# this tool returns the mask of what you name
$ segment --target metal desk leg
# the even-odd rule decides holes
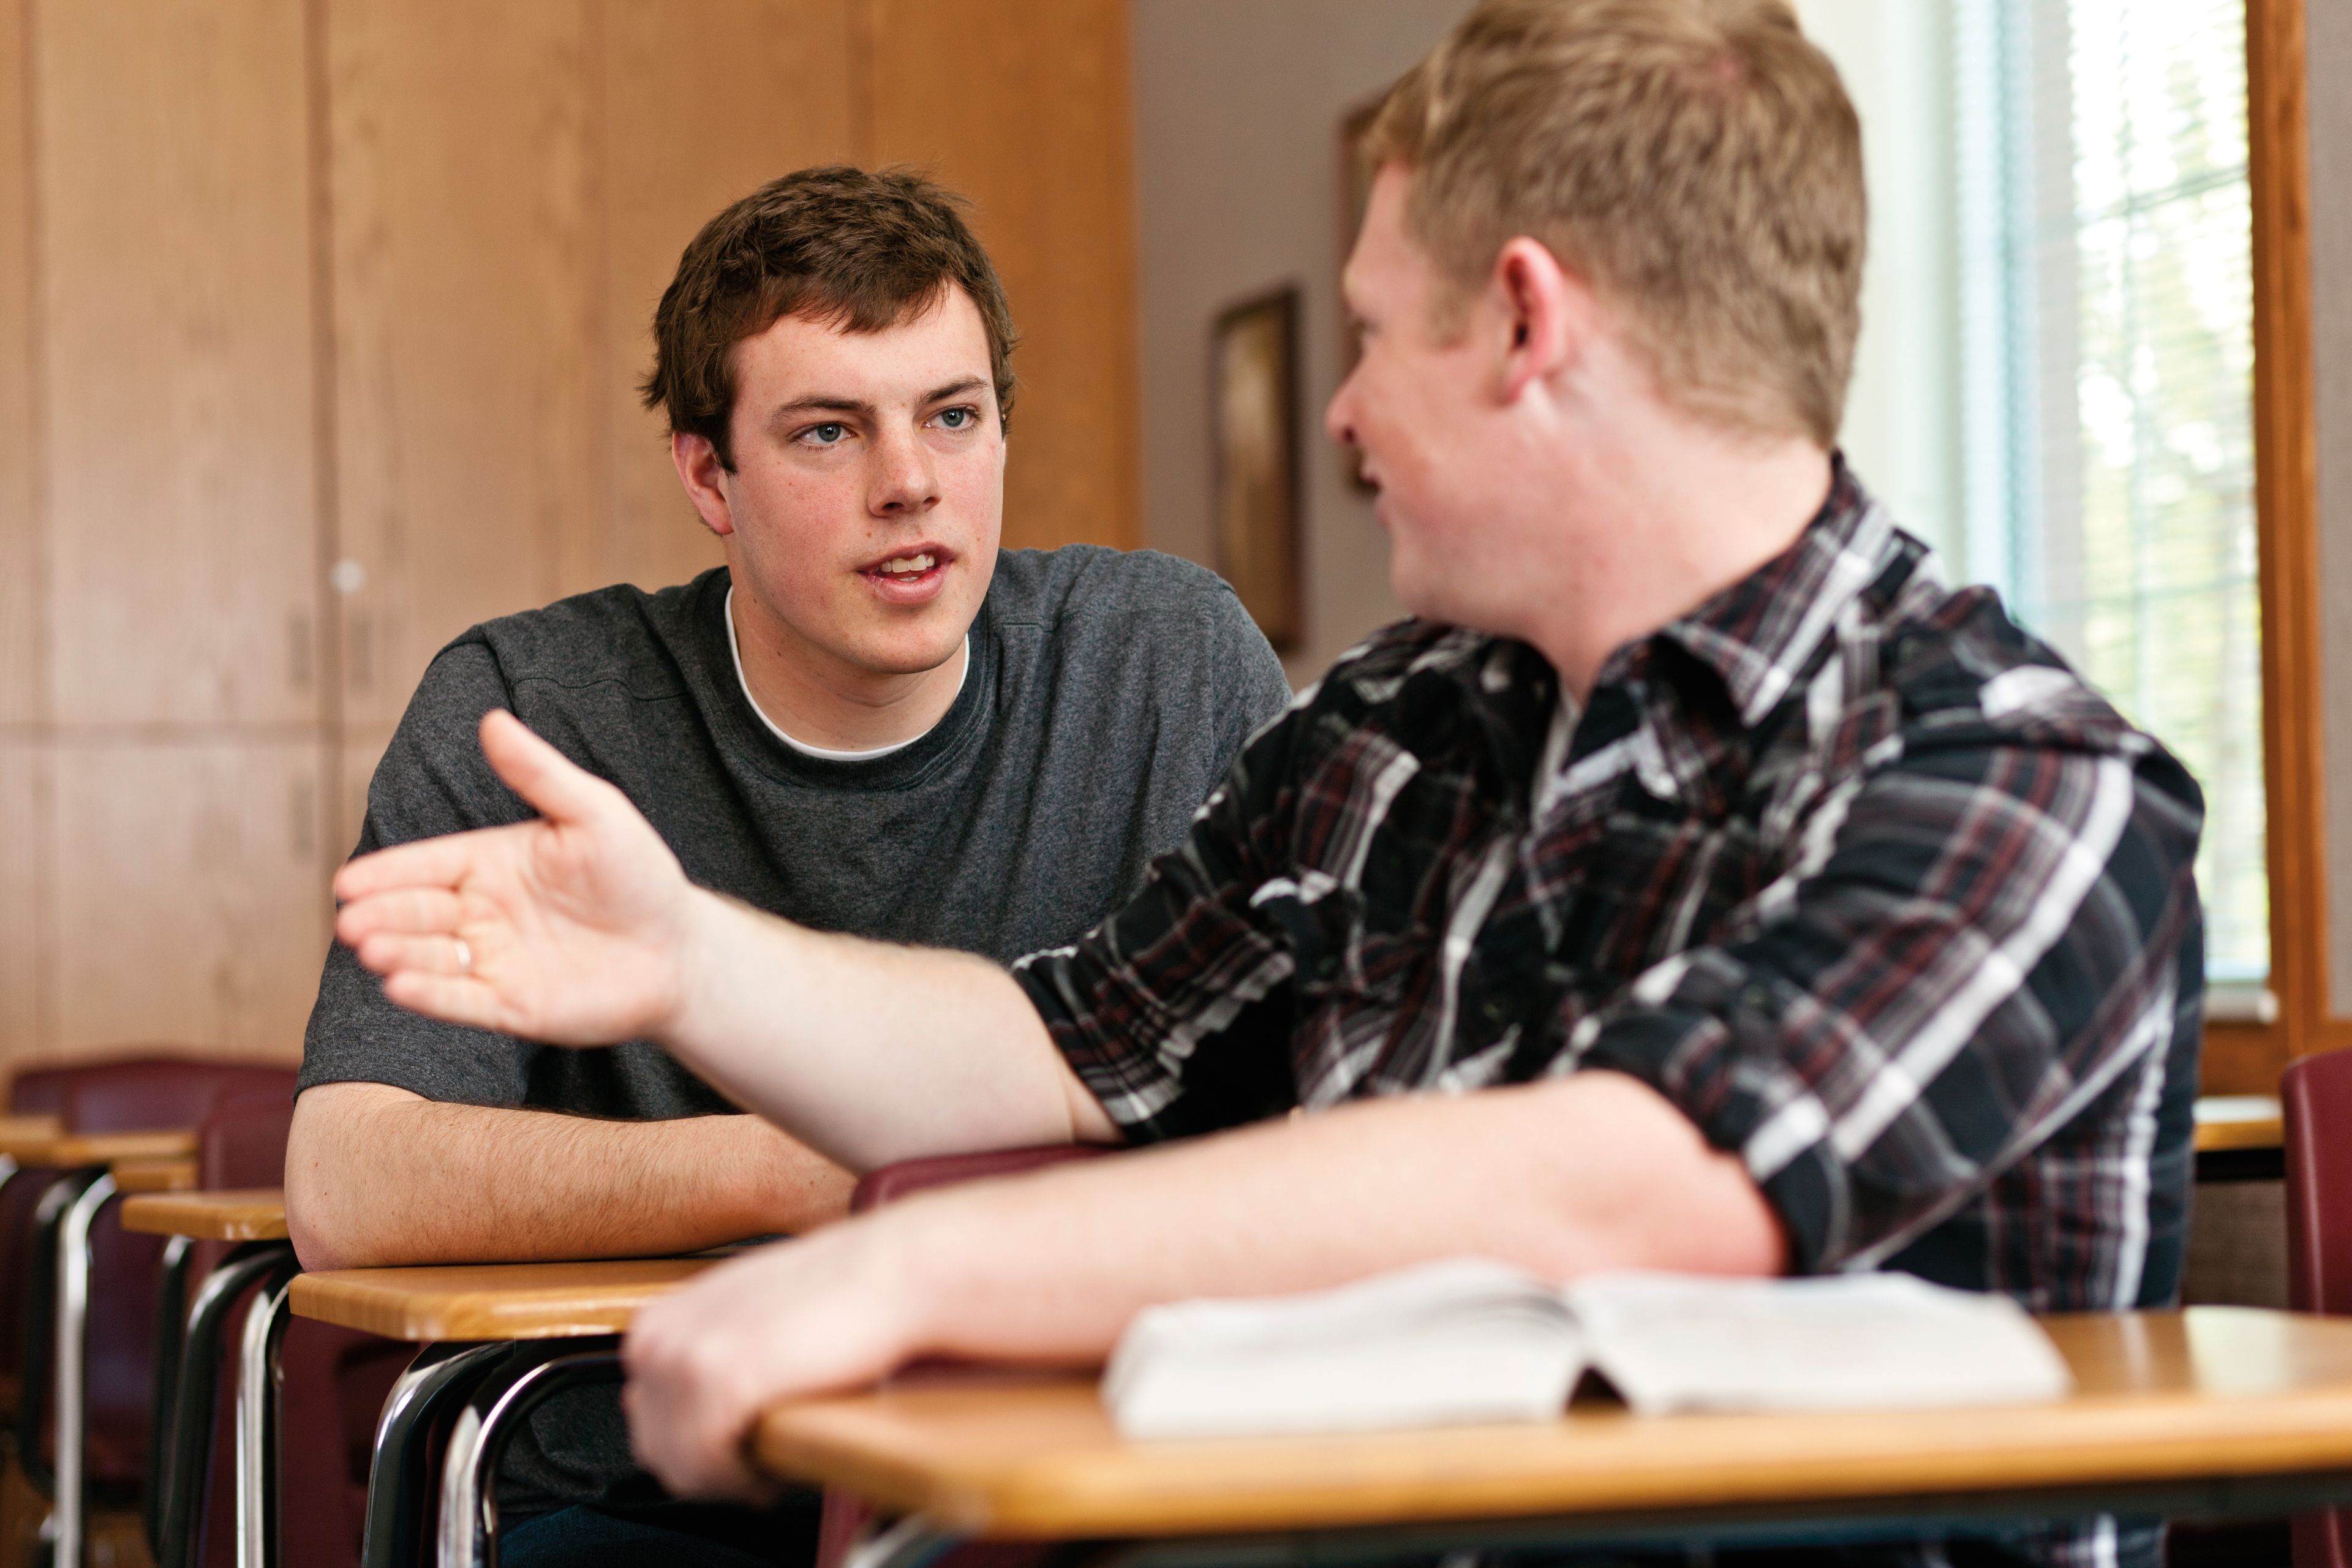
[[[159,1282],[149,1442],[142,1503],[142,1523],[151,1554],[161,1551],[165,1488],[169,1468],[169,1446],[173,1426],[172,1415],[178,1386],[178,1367],[184,1343],[187,1279],[194,1240],[185,1236],[173,1236],[165,1243]]]
[[[925,1568],[961,1542],[963,1537],[940,1530],[919,1516],[909,1515],[873,1532],[851,1548],[843,1560],[842,1568]]]
[[[158,1568],[195,1568],[202,1550],[196,1538],[206,1494],[219,1381],[226,1344],[228,1320],[236,1303],[258,1282],[268,1289],[270,1276],[291,1263],[290,1244],[271,1241],[247,1243],[236,1249],[203,1281],[187,1312],[177,1389],[169,1404],[173,1425],[160,1484]]]
[[[511,1363],[483,1379],[458,1415],[444,1454],[436,1558],[437,1568],[498,1568],[496,1476],[509,1442],[524,1419],[549,1398],[572,1387],[620,1382],[623,1373],[615,1342],[606,1340],[596,1351],[580,1351],[578,1340],[515,1344]]]
[[[425,1345],[389,1394],[377,1429],[372,1459],[362,1553],[362,1568],[413,1568],[426,1540],[425,1524],[430,1498],[426,1489],[431,1471],[431,1438],[435,1424],[512,1349],[507,1342],[454,1343]]]
[[[58,1233],[54,1390],[55,1476],[53,1563],[59,1568],[81,1568],[86,1519],[86,1335],[91,1260],[89,1237],[97,1215],[117,1189],[110,1174],[101,1173],[77,1195],[66,1211]]]
[[[100,1172],[55,1172],[35,1207],[31,1263],[23,1288],[23,1336],[20,1347],[22,1383],[16,1414],[16,1446],[19,1462],[30,1481],[45,1500],[54,1500],[58,1482],[49,1461],[55,1399],[54,1380],[60,1234],[67,1211]],[[54,1514],[43,1520],[42,1540],[54,1542]]]
[[[236,1555],[239,1568],[272,1568],[278,1556],[275,1505],[277,1410],[278,1351],[287,1321],[285,1303],[290,1279],[300,1269],[289,1252],[266,1278],[245,1319],[241,1342],[236,1416]]]

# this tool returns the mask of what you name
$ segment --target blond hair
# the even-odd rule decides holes
[[[1802,36],[1785,0],[1483,0],[1393,89],[1367,134],[1370,157],[1409,167],[1408,229],[1449,280],[1454,324],[1510,238],[1533,237],[1620,311],[1668,400],[1696,416],[1759,434],[1804,433],[1827,447],[1839,428],[1856,335],[1867,217],[1858,122],[1832,64]]]

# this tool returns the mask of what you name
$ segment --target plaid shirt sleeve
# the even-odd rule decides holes
[[[1752,922],[1652,967],[1610,1005],[1578,1020],[1558,1068],[1615,1068],[1651,1083],[1688,1114],[1717,1147],[1737,1152],[1785,1223],[1796,1268],[1808,1272],[1879,1266],[2080,1119],[2116,1124],[2123,1144],[2152,1143],[2168,1062],[2186,1030],[2192,1060],[2201,981],[2200,914],[2191,871],[2202,807],[2194,782],[2164,752],[2128,730],[2092,732],[2046,721],[2022,727],[1944,714],[1938,726],[1905,734],[1899,754],[1825,795],[1799,830],[1810,846],[1789,873],[1759,896]],[[2081,1216],[2084,1235],[2126,1236],[2147,1149],[2117,1147],[2101,1170],[2044,1196],[2054,1225],[2069,1204],[2098,1211]]]
[[[1288,1047],[1295,957],[1261,891],[1288,885],[1265,869],[1287,864],[1282,813],[1276,810],[1307,715],[1296,706],[1260,729],[1197,814],[1184,843],[1155,861],[1139,892],[1076,943],[1025,956],[1013,970],[1073,1069],[1130,1140],[1147,1141],[1193,1134],[1281,1113],[1297,1101]]]

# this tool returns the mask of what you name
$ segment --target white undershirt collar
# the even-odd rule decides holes
[[[735,670],[747,702],[764,726],[781,742],[801,754],[829,762],[866,762],[881,759],[917,742],[937,724],[907,740],[879,747],[862,750],[841,750],[818,747],[801,741],[783,731],[761,707],[745,677],[740,649],[740,642],[731,612],[733,589],[731,582],[721,610]],[[969,676],[971,661],[971,635],[968,630],[963,647],[963,661],[955,695],[959,698]],[[950,710],[956,699],[950,698]]]

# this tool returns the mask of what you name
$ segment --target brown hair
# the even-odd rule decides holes
[[[672,432],[704,436],[730,472],[734,467],[728,430],[735,398],[733,347],[788,315],[799,315],[856,332],[876,332],[929,310],[950,285],[961,289],[977,308],[987,336],[999,420],[1008,426],[1015,387],[1010,359],[1018,339],[1002,286],[991,261],[963,219],[964,200],[908,169],[868,171],[840,165],[799,170],[762,186],[710,219],[686,248],[655,316],[656,362],[641,388],[646,406],[665,408]]]
[[[1858,122],[1832,64],[1802,36],[1786,0],[1482,0],[1391,92],[1368,134],[1371,157],[1409,166],[1408,226],[1452,285],[1454,321],[1513,237],[1533,237],[1622,311],[1665,396],[1688,412],[1745,431],[1803,432],[1826,447],[1837,437],[1857,333],[1867,216]]]

